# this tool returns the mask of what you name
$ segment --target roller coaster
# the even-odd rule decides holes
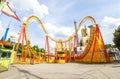
[[[27,25],[33,20],[37,21],[40,25],[45,34],[46,38],[45,43],[45,61],[46,59],[46,55],[47,57],[47,61],[50,62],[55,61],[53,62],[59,63],[74,62],[78,62],[93,63],[110,62],[107,51],[106,52],[106,48],[103,40],[102,35],[100,31],[99,26],[93,17],[89,16],[87,16],[81,21],[80,22],[75,32],[66,39],[62,40],[61,39],[57,39],[53,37],[49,34],[45,28],[45,27],[41,20],[36,16],[31,16],[23,23],[22,28],[18,39],[18,43],[16,47],[16,51],[17,51],[19,47],[20,41],[22,41],[22,58],[21,62],[26,63],[27,56],[29,56],[31,52],[34,56],[33,56],[36,61],[37,59],[39,63],[41,60],[41,58],[35,54],[36,53],[32,51],[34,50],[31,50],[30,40],[29,35],[27,32],[28,25],[27,27]],[[84,51],[79,54],[77,53],[72,53],[74,52],[73,49],[76,48],[77,48],[77,37],[76,32],[77,34],[80,30],[80,27],[81,29],[83,23],[87,21],[87,20],[91,21],[92,25],[91,23],[92,27],[90,29],[90,35],[87,46],[85,47]],[[56,43],[54,55],[54,59],[52,61],[51,57],[50,50],[49,40],[51,40],[55,42]],[[66,43],[68,43],[68,46],[66,46]],[[68,53],[69,51],[69,55]],[[68,47],[70,48],[67,48]]]

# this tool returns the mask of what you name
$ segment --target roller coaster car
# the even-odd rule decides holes
[[[65,51],[58,51],[57,53],[58,59],[58,63],[63,64],[65,63]]]
[[[63,58],[65,57],[65,52],[63,51],[58,51],[57,54],[58,52],[58,57]]]

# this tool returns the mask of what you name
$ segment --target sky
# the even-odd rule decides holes
[[[113,35],[114,31],[120,24],[120,0],[8,0],[11,7],[16,13],[17,14],[21,21],[18,21],[12,18],[7,16],[0,12],[0,39],[4,34],[6,29],[11,19],[12,21],[10,25],[10,29],[8,35],[8,37],[12,36],[10,35],[18,37],[21,29],[21,27],[24,21],[26,21],[26,19],[32,15],[34,15],[40,18],[40,19],[43,23],[48,33],[52,36],[58,39],[66,39],[69,35],[73,34],[74,30],[74,20],[76,20],[77,26],[83,18],[87,16],[91,16],[96,20],[100,27],[101,32],[104,40],[105,44],[114,44],[113,41]],[[36,21],[32,21],[28,24],[29,28],[28,26],[29,31],[27,33],[29,34],[31,43],[40,47],[44,47],[45,41],[45,34],[40,25]],[[50,40],[50,46],[53,47],[54,47],[54,42]],[[85,24],[83,25],[87,25],[89,24]]]

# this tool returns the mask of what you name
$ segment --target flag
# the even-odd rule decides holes
[[[2,9],[1,8],[2,13],[6,14],[8,16],[12,17],[17,20],[20,21],[19,17],[17,16],[15,12],[11,9],[8,2],[7,1],[6,5],[4,5]]]

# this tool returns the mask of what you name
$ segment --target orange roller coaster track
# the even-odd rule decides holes
[[[36,20],[40,25],[44,32],[46,36],[46,43],[45,47],[46,45],[45,49],[47,46],[48,58],[49,60],[50,58],[50,50],[48,38],[49,38],[57,43],[61,42],[63,43],[70,42],[70,40],[72,40],[75,36],[77,31],[77,33],[78,33],[82,25],[85,21],[89,20],[91,21],[93,26],[95,27],[91,28],[90,32],[90,36],[89,41],[85,49],[76,59],[80,61],[81,62],[92,62],[90,63],[95,62],[109,62],[108,55],[106,51],[105,45],[103,40],[102,35],[101,33],[98,25],[94,18],[90,16],[86,16],[82,21],[81,20],[77,28],[76,32],[75,32],[66,39],[63,40],[57,39],[51,36],[47,31],[44,26],[44,25],[40,19],[36,16],[30,16],[23,24],[22,29],[20,35],[18,39],[18,43],[16,47],[16,50],[18,50],[19,45],[21,38],[22,40],[22,56],[23,60],[21,61],[25,62],[24,57],[25,59],[24,51],[25,53],[24,49],[25,51],[24,46],[25,42],[23,41],[26,41],[26,44],[27,48],[26,48],[29,52],[30,47],[29,49],[28,39],[29,40],[26,34],[27,23],[28,25],[32,20]]]

